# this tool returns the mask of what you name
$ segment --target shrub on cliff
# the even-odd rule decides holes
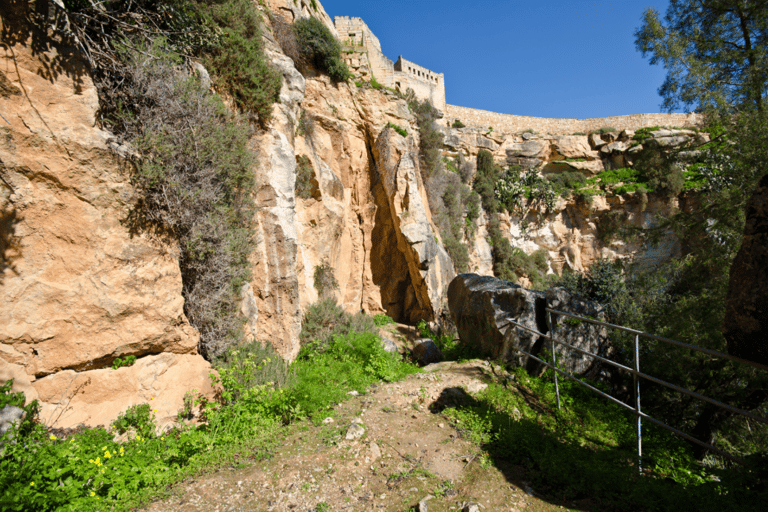
[[[263,127],[271,118],[272,105],[278,100],[281,84],[281,75],[267,60],[264,55],[259,14],[249,0],[220,0],[209,2],[190,0],[176,0],[181,3],[189,2],[189,7],[197,11],[203,18],[208,26],[215,27],[220,34],[205,54],[205,62],[213,69],[217,88],[232,98],[237,106],[245,113],[252,112]]]
[[[345,81],[350,78],[351,74],[341,55],[341,45],[328,28],[319,19],[312,17],[300,19],[294,23],[294,29],[298,45],[303,56],[317,68],[325,72],[335,81]]]
[[[136,184],[143,193],[142,202],[132,217],[136,228],[146,227],[146,220],[170,233],[179,243],[185,312],[190,322],[201,333],[200,351],[209,358],[217,356],[241,339],[242,329],[239,308],[241,286],[250,279],[249,255],[252,247],[254,205],[251,198],[254,184],[252,170],[253,156],[247,149],[248,131],[241,121],[229,112],[220,99],[202,86],[198,80],[178,72],[173,55],[159,44],[133,52],[128,55],[128,72],[132,84],[135,115],[124,121],[130,133],[139,134],[133,141],[141,156],[137,163]]]
[[[101,121],[111,125],[117,132],[122,130],[123,114],[132,110],[132,100],[129,90],[131,85],[121,49],[148,45],[152,39],[163,38],[170,49],[180,55],[196,57],[207,66],[218,89],[228,95],[238,109],[264,126],[269,122],[273,103],[277,101],[281,85],[280,73],[267,61],[263,51],[259,13],[250,0],[170,0],[165,2],[127,1],[100,2],[97,7],[88,2],[73,0],[66,3],[68,24],[88,58],[95,84],[99,90]]]

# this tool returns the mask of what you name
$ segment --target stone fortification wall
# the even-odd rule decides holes
[[[414,90],[418,98],[427,98],[431,100],[433,105],[437,108],[444,111],[446,106],[445,97],[445,89],[444,74],[434,72],[424,67],[407,60],[400,56],[394,66],[395,76],[395,87],[403,92],[410,88]]]
[[[561,134],[573,134],[579,132],[587,133],[605,127],[612,127],[620,130],[625,129],[636,130],[643,127],[660,126],[690,127],[700,125],[703,119],[701,115],[692,113],[686,114],[681,113],[665,114],[640,114],[588,119],[558,119],[502,114],[476,109],[451,105],[446,105],[444,122],[449,126],[458,119],[467,126],[474,127],[491,128],[495,131],[501,131],[507,133],[516,133],[528,130],[533,130],[538,133]]]
[[[335,26],[341,40],[345,45],[345,54],[348,65],[357,70],[367,79],[371,79],[370,73],[381,84],[387,87],[395,88],[394,69],[394,63],[383,54],[379,40],[362,19],[358,17],[339,16],[335,18]]]
[[[335,28],[344,46],[344,55],[347,63],[355,73],[368,81],[373,77],[382,85],[405,92],[409,88],[413,89],[418,99],[429,99],[437,109],[445,110],[445,91],[444,74],[434,72],[424,67],[403,59],[401,55],[395,64],[383,54],[380,42],[363,20],[359,17],[337,16],[335,20]]]

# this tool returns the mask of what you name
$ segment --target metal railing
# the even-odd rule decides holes
[[[697,444],[739,464],[744,464],[741,459],[712,445],[697,439],[641,411],[640,390],[640,377],[647,380],[676,391],[709,403],[729,411],[763,423],[768,424],[768,419],[657,378],[640,371],[640,337],[648,338],[709,355],[715,357],[729,360],[767,371],[767,366],[716,351],[688,344],[636,330],[565,312],[547,308],[547,322],[550,334],[544,334],[511,320],[504,337],[509,336],[511,328],[518,327],[549,340],[552,357],[552,364],[519,348],[514,349],[553,370],[558,409],[561,409],[558,374],[575,381],[585,387],[624,408],[633,411],[636,417],[636,428],[638,463],[638,469],[642,473],[642,419],[645,419],[693,443]],[[623,331],[634,335],[634,354],[633,369],[617,362],[556,339],[552,317],[552,313],[581,321]],[[633,374],[634,406],[629,405],[557,367],[557,359],[556,344],[564,346],[602,362]]]

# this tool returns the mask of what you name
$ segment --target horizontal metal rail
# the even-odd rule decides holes
[[[732,406],[698,393],[665,381],[644,373],[616,362],[567,343],[545,334],[544,334],[512,321],[508,325],[514,325],[553,341],[569,348],[626,371],[629,373],[661,385],[673,390],[707,402],[731,412],[745,416],[762,423],[768,424],[768,419],[754,414],[750,412]],[[637,334],[643,334],[637,331]]]
[[[557,380],[558,373],[575,381],[625,409],[633,411],[637,418],[638,468],[642,473],[642,446],[641,419],[643,418],[691,442],[703,447],[732,461],[743,464],[741,459],[712,445],[701,441],[642,412],[640,406],[640,391],[638,378],[642,378],[681,393],[706,402],[734,413],[764,423],[768,424],[768,419],[711,398],[644,373],[640,371],[639,356],[640,358],[639,341],[640,336],[671,344],[676,346],[747,365],[762,370],[768,370],[767,366],[713,350],[699,347],[637,330],[549,308],[546,308],[550,334],[546,334],[511,320],[499,328],[506,328],[505,337],[509,336],[514,328],[520,328],[550,341],[553,354],[553,365],[518,347],[514,349],[554,370],[558,408],[560,408],[559,386]],[[623,331],[635,335],[635,369],[604,357],[556,339],[554,335],[554,326],[551,319],[553,313],[589,323]],[[557,367],[557,358],[555,352],[555,343],[564,346],[625,371],[632,375],[635,382],[635,406],[633,407],[566,372]]]
[[[743,460],[736,457],[729,453],[703,442],[660,421],[640,411],[636,411],[634,407],[630,406],[597,388],[568,373],[563,371],[549,363],[519,348],[518,351],[554,370],[567,378],[575,381],[607,399],[624,408],[682,437],[701,446],[709,449],[736,463],[743,464]]]
[[[726,359],[760,369],[768,371],[768,366],[762,364],[747,360],[725,353],[688,344],[667,338],[613,324],[560,311],[549,308],[545,308],[547,312],[554,313],[594,324],[601,325],[649,338],[668,343],[684,348],[700,352],[720,358]]]

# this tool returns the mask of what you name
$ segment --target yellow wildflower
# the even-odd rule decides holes
[[[58,438],[54,435],[52,433],[49,437],[50,440],[55,440]]]
[[[34,486],[35,485],[34,482],[30,482],[30,486]]]
[[[111,458],[111,455],[109,451],[106,451],[105,454],[105,458]]]
[[[91,497],[95,496],[95,492],[91,491],[90,495]]]
[[[102,451],[106,451],[107,449],[107,448],[105,445],[102,449]]]

